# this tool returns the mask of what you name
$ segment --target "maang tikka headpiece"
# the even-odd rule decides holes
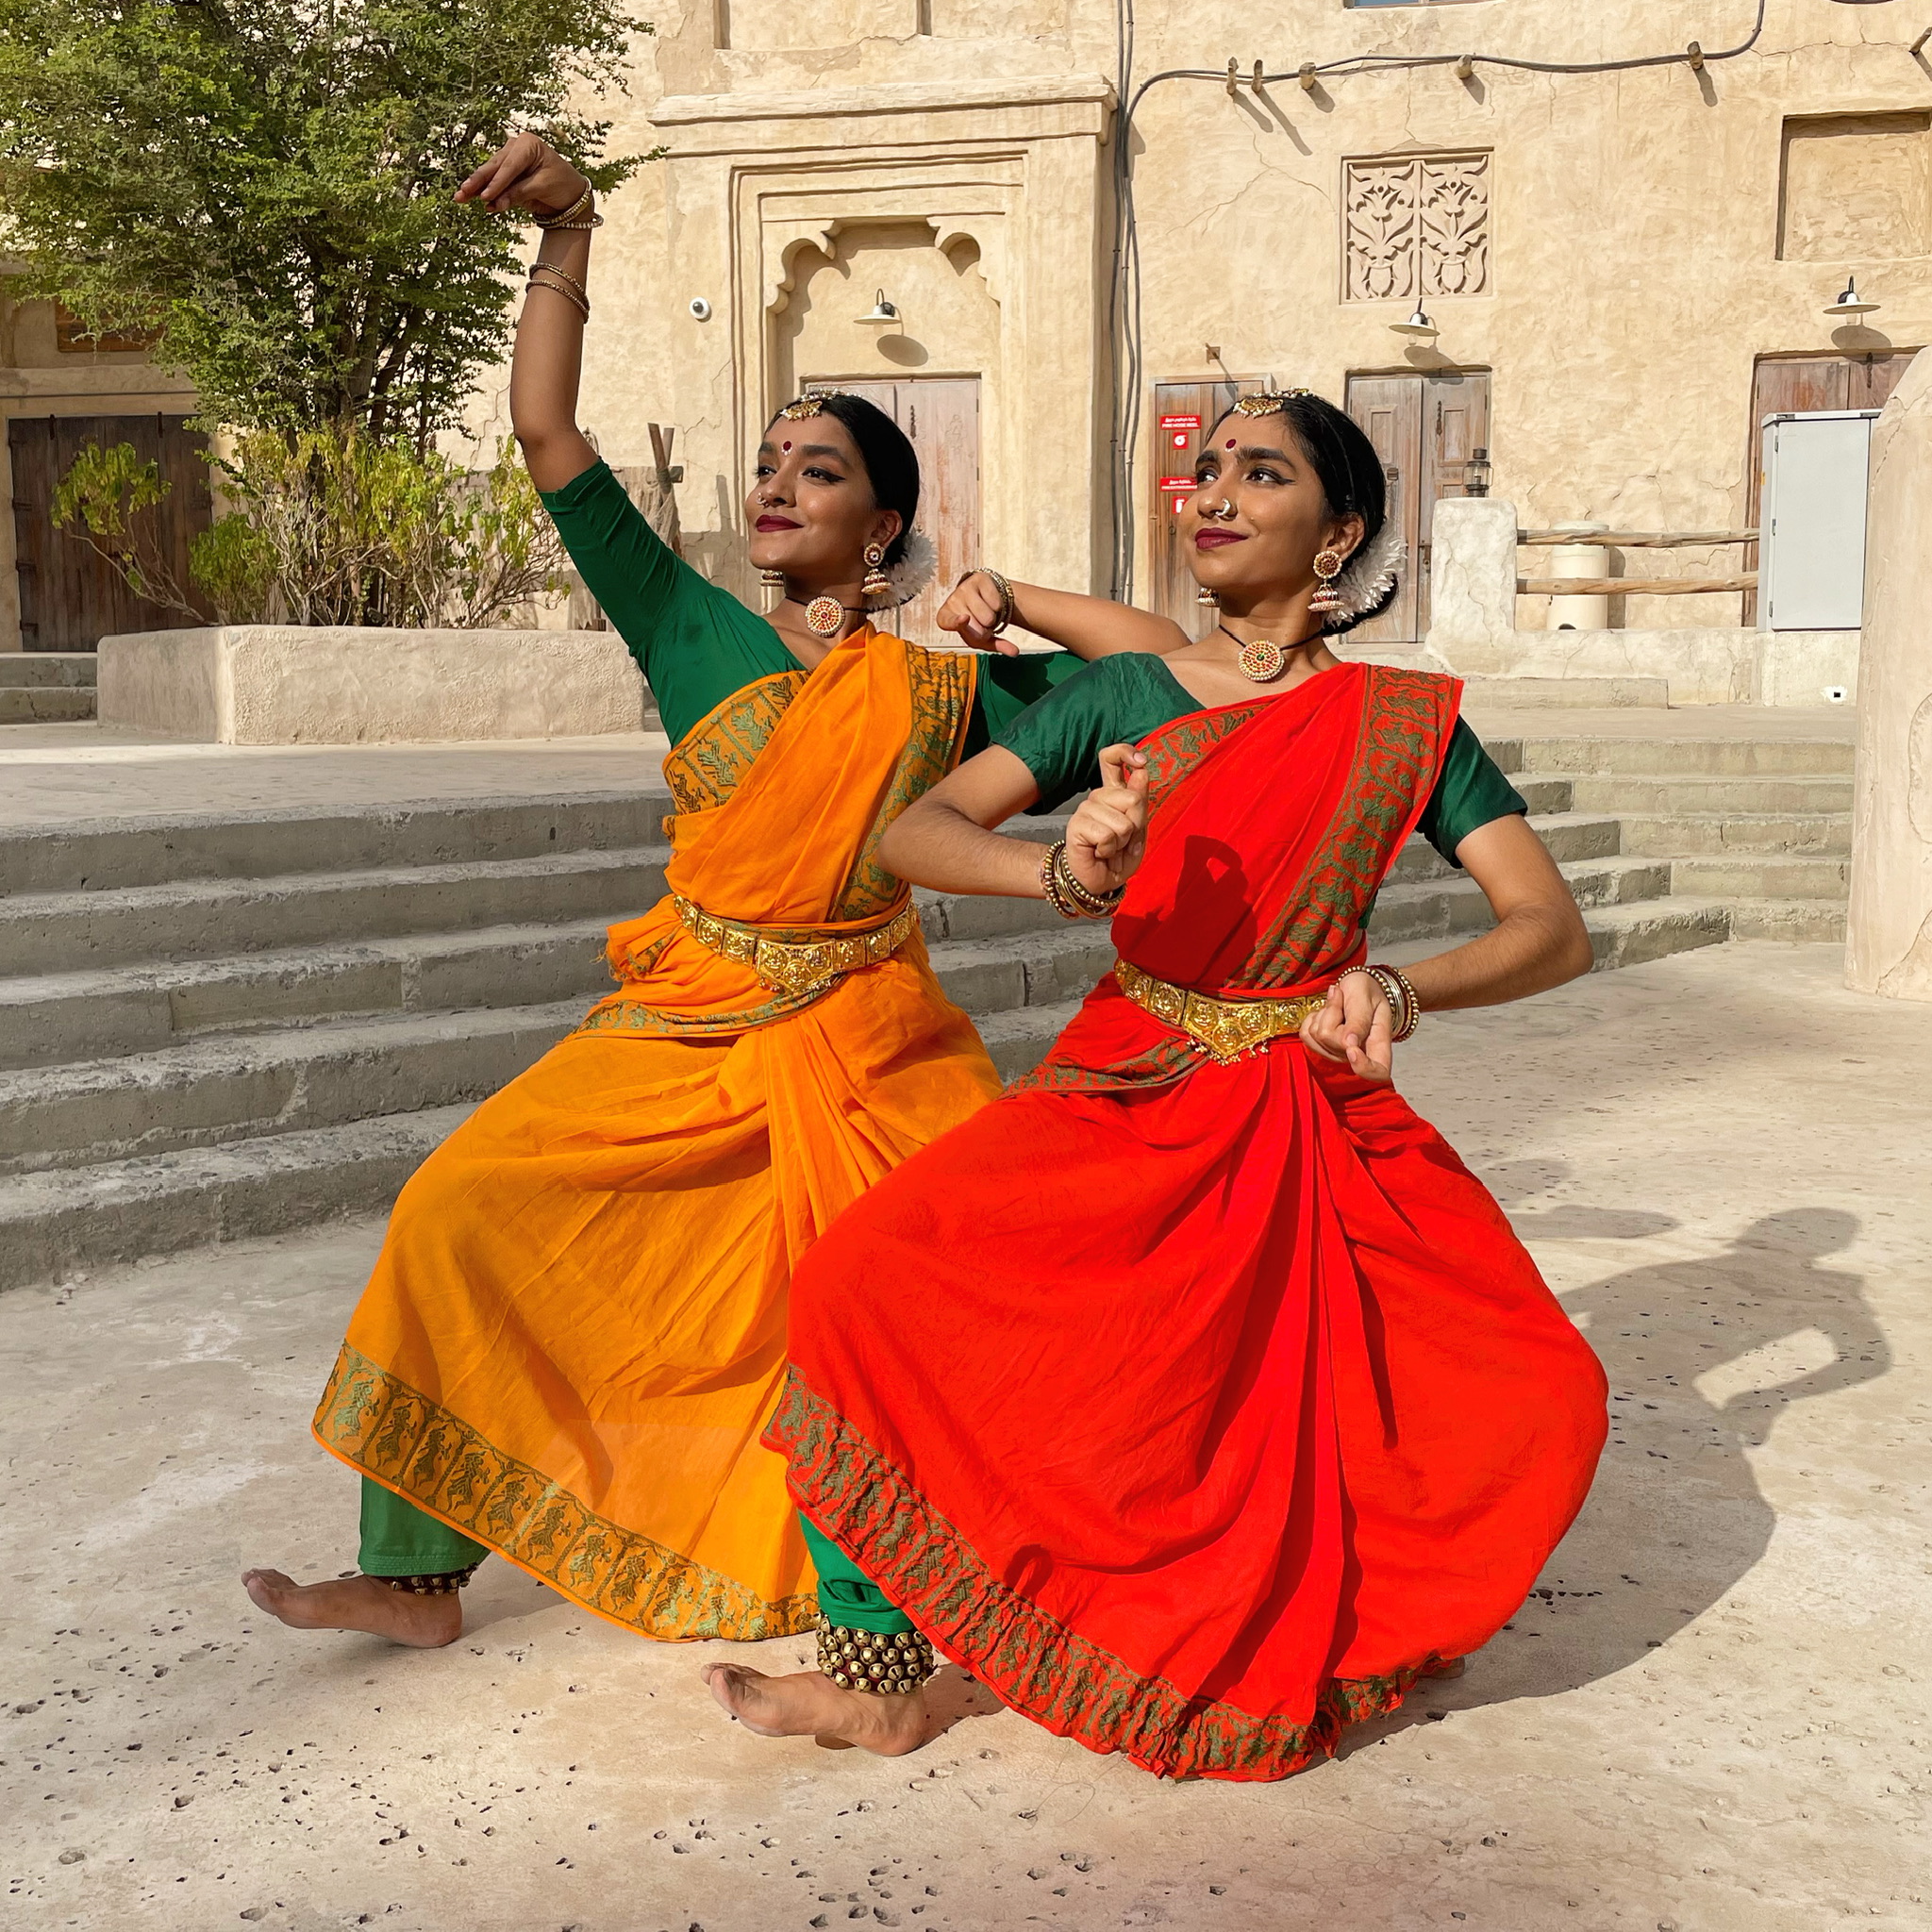
[[[1315,395],[1315,391],[1303,386],[1284,391],[1266,391],[1239,398],[1234,406],[1234,412],[1244,417],[1257,417],[1280,411],[1285,402],[1292,398]]]
[[[808,419],[824,413],[824,403],[843,392],[824,391],[809,392],[784,407],[778,413],[778,420],[800,421]]]

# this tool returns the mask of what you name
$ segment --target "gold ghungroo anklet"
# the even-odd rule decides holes
[[[459,1591],[472,1578],[477,1566],[473,1565],[458,1571],[408,1576],[381,1576],[374,1578],[395,1591],[424,1596],[453,1595]]]
[[[819,1630],[819,1665],[821,1673],[844,1689],[888,1694],[908,1694],[920,1689],[938,1668],[930,1642],[917,1630],[886,1635],[821,1622]]]

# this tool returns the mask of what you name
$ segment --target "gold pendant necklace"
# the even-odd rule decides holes
[[[1278,677],[1287,664],[1288,649],[1273,640],[1260,638],[1243,641],[1224,623],[1217,627],[1241,646],[1237,661],[1241,673],[1254,683],[1267,683]],[[1294,648],[1301,648],[1322,633],[1318,632],[1300,641]]]
[[[842,630],[847,614],[864,614],[851,611],[836,597],[826,593],[813,599],[805,608],[805,624],[815,636],[824,639],[835,639]]]

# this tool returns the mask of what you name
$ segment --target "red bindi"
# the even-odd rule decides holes
[[[1236,440],[1230,438],[1225,444],[1224,447],[1231,450],[1237,447]]]
[[[782,450],[787,453],[791,449],[792,445],[791,441],[788,441],[782,443]]]

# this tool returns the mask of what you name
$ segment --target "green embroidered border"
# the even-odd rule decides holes
[[[663,759],[663,773],[680,813],[709,810],[726,802],[769,741],[808,675],[796,671],[771,674],[743,687],[725,699],[691,728]]]
[[[1142,1090],[1172,1083],[1189,1076],[1206,1062],[1188,1037],[1177,1033],[1160,1041],[1140,1056],[1101,1067],[1091,1067],[1074,1060],[1049,1057],[1028,1073],[1018,1076],[1004,1090],[1008,1094],[1030,1091],[1072,1092]]]
[[[344,1344],[317,1409],[312,1427],[321,1443],[347,1463],[485,1543],[591,1610],[653,1638],[679,1641],[718,1638],[743,1642],[796,1634],[817,1627],[815,1593],[768,1603],[745,1585],[597,1514],[541,1472],[499,1451],[468,1424]]]
[[[765,1440],[790,1457],[790,1483],[805,1512],[828,1532],[921,1630],[1009,1705],[1047,1728],[1101,1753],[1121,1752],[1156,1774],[1254,1781],[1282,1779],[1334,1750],[1346,1726],[1396,1708],[1435,1656],[1381,1677],[1327,1680],[1308,1724],[1254,1715],[1224,1701],[1187,1697],[1166,1680],[1135,1673],[1122,1659],[1081,1638],[995,1576],[964,1539],[848,1423],[808,1388],[794,1367]]]
[[[1459,684],[1452,676],[1370,665],[1365,670],[1357,748],[1338,812],[1277,918],[1228,986],[1250,991],[1302,984],[1338,967],[1355,947],[1357,936],[1411,822],[1426,803],[1445,750]]]
[[[712,1015],[691,1016],[655,1007],[636,995],[622,992],[608,996],[591,1011],[569,1037],[616,1032],[647,1037],[699,1039],[724,1037],[750,1031],[800,1012],[833,991],[845,975],[799,992],[781,993],[755,1008]]]
[[[911,702],[911,729],[878,811],[834,906],[833,921],[858,920],[895,906],[905,895],[907,886],[879,863],[877,853],[884,833],[904,809],[947,774],[957,761],[970,718],[978,670],[977,658],[966,653],[931,651],[882,633],[871,641],[869,650],[895,642],[904,650]]]

